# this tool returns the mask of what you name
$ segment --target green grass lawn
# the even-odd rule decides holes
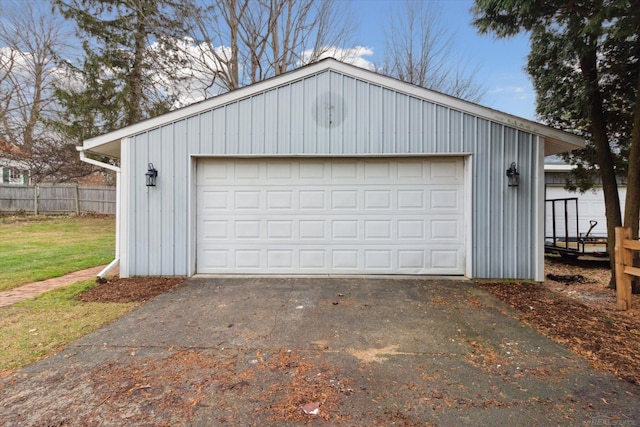
[[[50,354],[70,342],[86,334],[115,319],[136,307],[138,303],[87,303],[74,300],[74,296],[96,285],[95,280],[89,280],[48,292],[38,297],[6,307],[0,308],[0,377]]]
[[[115,219],[111,217],[74,217],[0,217],[0,291],[9,289],[32,282],[60,276],[75,271],[108,263],[113,260],[115,247]]]

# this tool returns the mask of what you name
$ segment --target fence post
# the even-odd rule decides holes
[[[75,188],[75,205],[76,215],[80,216],[80,212],[79,193],[79,187],[76,183]]]
[[[627,227],[615,227],[615,254],[616,284],[616,291],[617,309],[622,310],[626,310],[630,309],[631,293],[631,276],[625,273],[625,266],[631,266],[633,261],[633,254],[631,250],[624,247],[624,239],[631,239],[631,229]]]
[[[39,194],[38,184],[35,184],[34,187],[34,213],[37,217],[38,213],[38,202]]]

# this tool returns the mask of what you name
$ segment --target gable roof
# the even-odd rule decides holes
[[[120,158],[120,140],[150,130],[253,95],[289,83],[330,70],[384,87],[468,114],[540,136],[545,139],[545,155],[569,151],[584,146],[584,140],[578,136],[529,120],[486,107],[428,89],[417,86],[327,57],[323,60],[268,79],[164,114],[84,141],[82,150],[116,158]]]

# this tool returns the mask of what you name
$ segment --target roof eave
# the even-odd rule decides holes
[[[581,138],[575,135],[565,133],[564,137],[563,139],[555,138],[550,135],[541,135],[544,139],[544,155],[548,156],[567,152],[584,147],[585,141]]]
[[[121,139],[114,139],[106,141],[98,141],[92,142],[92,140],[88,140],[83,143],[82,150],[87,152],[118,159],[120,158],[121,148]]]

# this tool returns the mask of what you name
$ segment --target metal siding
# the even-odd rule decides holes
[[[266,108],[264,95],[259,95],[251,98],[252,99],[251,106],[251,115],[250,128],[251,128],[249,145],[250,149],[250,152],[257,154],[263,154],[265,151],[265,114]]]
[[[188,217],[191,191],[188,180],[192,155],[247,155],[350,154],[463,153],[472,155],[471,186],[472,208],[470,217],[472,233],[472,276],[479,278],[515,277],[532,279],[536,272],[534,261],[535,228],[531,226],[537,206],[532,175],[539,162],[537,158],[539,139],[526,132],[519,131],[418,98],[335,72],[324,72],[219,107],[188,119],[182,119],[161,129],[133,137],[128,145],[130,160],[127,172],[129,176],[128,258],[131,275],[160,274],[185,275],[189,273],[187,254],[190,233]],[[516,160],[521,177],[520,188],[508,188],[505,172],[511,162]],[[149,189],[144,184],[144,173],[150,160],[159,171],[158,187]]]
[[[335,72],[330,72],[329,95],[329,112],[330,116],[329,129],[329,152],[333,154],[340,154],[344,153],[344,140],[343,136],[345,115],[344,100],[343,75]]]
[[[519,162],[522,166],[521,177],[521,184],[523,188],[519,193],[520,197],[528,204],[525,207],[518,210],[518,219],[519,241],[524,242],[519,250],[518,267],[518,277],[525,278],[535,278],[536,273],[535,258],[536,243],[538,239],[536,235],[537,229],[535,225],[536,219],[535,213],[538,205],[536,189],[537,182],[535,182],[536,173],[535,172],[539,166],[537,152],[534,145],[534,139],[531,134],[518,131]]]
[[[422,126],[423,132],[422,152],[429,153],[436,153],[436,136],[435,113],[435,105],[432,103],[423,101],[422,118],[423,122]]]
[[[357,109],[356,80],[352,78],[343,77],[342,82],[343,116],[344,118],[342,122],[342,153],[347,154],[354,154],[358,152],[357,147],[357,122],[356,124]]]
[[[396,127],[395,138],[396,140],[395,153],[407,153],[409,149],[409,131],[410,127],[409,122],[409,97],[406,95],[396,94],[396,107],[394,112]]]
[[[422,113],[424,102],[414,97],[410,97],[408,108],[408,144],[407,153],[418,153],[422,152],[423,124],[422,117]]]
[[[213,124],[212,133],[213,146],[212,147],[211,154],[222,154],[226,153],[226,140],[225,136],[226,134],[225,109],[226,108],[223,107],[212,110],[212,120]]]
[[[278,91],[274,89],[263,94],[265,99],[265,136],[264,153],[277,153],[278,134],[277,132],[278,104]]]
[[[518,159],[518,148],[516,144],[516,133],[514,129],[502,128],[501,133],[503,137],[504,145],[504,162],[502,166],[502,183],[504,200],[503,205],[502,215],[504,219],[502,227],[503,239],[502,244],[503,250],[502,269],[501,276],[516,277],[518,246],[518,226],[517,221],[518,207],[523,201],[518,199],[521,192],[519,187],[509,187],[507,184],[506,170],[514,160],[520,166]]]
[[[238,103],[228,104],[224,109],[225,111],[225,154],[239,154],[239,141],[238,128],[239,124]]]
[[[327,123],[322,120],[322,115],[325,107],[325,103],[330,95],[330,73],[327,72],[317,76],[317,97],[314,102],[315,110],[313,114],[315,120],[317,124],[317,148],[316,153],[325,154],[332,153],[331,146],[331,136],[330,127],[327,126]]]
[[[288,85],[277,89],[277,104],[273,105],[273,107],[277,112],[277,147],[275,152],[279,154],[291,152],[291,118],[290,116],[292,108],[291,103],[291,99],[290,86]]]
[[[370,139],[368,143],[368,149],[369,153],[383,153],[383,137],[384,139],[383,130],[383,91],[382,87],[371,84],[369,86],[369,108],[368,106],[370,125]]]
[[[504,220],[504,193],[507,189],[503,177],[505,160],[503,127],[495,123],[491,123],[490,128],[490,160],[488,166],[490,175],[488,191],[491,193],[491,201],[489,207],[490,218],[488,231],[489,235],[484,237],[490,239],[489,248],[489,254],[491,254],[489,269],[489,277],[502,277],[503,270],[504,236],[503,222]]]
[[[175,271],[174,260],[176,247],[175,242],[176,231],[175,226],[175,204],[176,185],[179,185],[180,180],[176,180],[175,165],[177,159],[174,152],[175,148],[173,130],[174,126],[163,126],[161,136],[161,168],[155,167],[162,172],[161,193],[162,200],[161,211],[161,225],[160,230],[161,234],[161,262],[160,275],[175,275]],[[203,121],[208,123],[209,128],[203,131],[203,135],[206,135],[209,141],[211,136],[210,127],[210,115],[206,115],[206,121],[203,116]]]
[[[491,229],[489,221],[491,217],[490,212],[491,195],[490,188],[490,175],[488,165],[491,159],[489,122],[485,120],[476,118],[476,132],[475,130],[476,147],[473,164],[475,169],[473,175],[472,183],[473,189],[473,212],[472,216],[474,239],[473,237],[474,247],[472,252],[474,258],[473,267],[474,265],[473,277],[490,277],[488,269],[491,256],[490,249],[490,239],[487,230]]]
[[[201,137],[200,142],[201,148],[199,149],[203,152],[213,152],[213,140],[214,136],[213,131],[213,111],[203,113],[200,117],[200,133]],[[164,135],[163,138],[164,141]]]
[[[145,179],[144,174],[147,170],[147,164],[149,160],[148,151],[148,132],[137,137],[133,143],[134,149],[133,161],[131,162],[132,170],[132,183],[133,191],[131,191],[132,203],[135,207],[134,226],[135,239],[130,246],[131,253],[134,257],[134,264],[133,275],[149,275],[148,261],[149,253],[149,188],[145,186]]]
[[[396,135],[395,120],[396,118],[394,109],[395,105],[395,98],[396,92],[385,88],[383,88],[382,105],[382,153],[395,153],[396,142],[395,139]]]
[[[120,277],[125,278],[130,277],[130,241],[132,233],[130,232],[134,211],[130,203],[130,193],[132,192],[130,183],[131,179],[131,172],[130,163],[132,154],[131,143],[131,138],[122,138],[121,145],[120,172],[116,174],[117,196],[116,217],[116,252],[120,259]]]
[[[237,117],[234,121],[236,128],[237,126],[238,144],[238,153],[252,152],[252,135],[253,137],[251,122],[252,124],[252,105],[254,101],[254,97],[253,97],[238,101],[238,106]],[[190,135],[190,140],[192,139]]]
[[[188,148],[188,154],[197,154],[203,152],[200,143],[201,138],[200,129],[200,122],[201,116],[195,116],[187,119],[186,121],[187,129],[187,136],[186,141]]]
[[[318,97],[317,82],[317,78],[308,78],[304,80],[303,103],[301,107],[304,108],[304,114],[302,118],[303,122],[304,135],[303,136],[303,151],[306,153],[318,153],[318,126],[313,113],[316,107]]]
[[[436,108],[435,135],[436,143],[436,147],[435,152],[440,153],[447,153],[451,152],[449,146],[449,109],[445,107],[437,105]]]
[[[290,102],[291,108],[288,120],[290,120],[290,125],[291,145],[289,149],[291,150],[291,147],[297,147],[296,151],[304,152],[304,122],[303,118],[304,110],[304,87],[303,82],[296,82],[291,85],[291,98]]]
[[[175,160],[174,164],[176,180],[174,184],[175,192],[175,196],[174,200],[175,206],[175,230],[174,271],[174,275],[187,275],[187,254],[189,230],[188,227],[188,195],[190,191],[187,178],[189,171],[189,154],[188,150],[186,122],[184,120],[179,122],[175,123],[174,129],[175,147]]]
[[[475,153],[477,150],[477,144],[478,140],[477,136],[476,117],[468,114],[463,114],[462,121],[462,145],[461,150],[465,152],[471,153]]]
[[[464,151],[463,146],[463,131],[462,118],[463,114],[457,111],[450,110],[449,119],[449,131],[450,147],[449,151],[454,152],[460,152]]]
[[[355,120],[355,151],[358,153],[369,153],[369,143],[372,133],[370,128],[371,124],[370,119],[371,114],[370,97],[370,86],[367,82],[357,81],[355,87],[354,104],[355,112],[354,116]]]

